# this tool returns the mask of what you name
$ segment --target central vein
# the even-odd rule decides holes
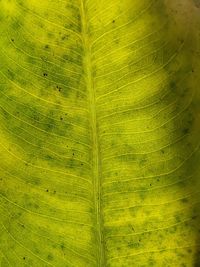
[[[89,35],[87,18],[84,4],[84,0],[81,0],[81,12],[82,34],[84,50],[84,65],[86,78],[87,88],[89,93],[89,97],[90,111],[92,132],[93,152],[92,159],[93,157],[93,175],[94,195],[95,207],[96,229],[96,234],[98,243],[97,246],[97,250],[98,263],[97,263],[99,267],[105,267],[104,256],[103,242],[102,233],[103,233],[102,228],[101,204],[101,194],[100,159],[99,155],[98,132],[97,126],[96,103],[95,88],[94,86],[92,68],[91,47]]]

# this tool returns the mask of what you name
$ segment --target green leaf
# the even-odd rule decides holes
[[[42,267],[46,266],[67,267],[144,267],[149,266],[192,267],[200,265],[200,217],[200,153],[199,149],[200,123],[200,64],[200,25],[198,1],[180,0],[114,0],[110,1],[102,0],[0,0],[0,45],[1,49],[0,62],[1,149],[0,206],[0,235],[1,267]]]

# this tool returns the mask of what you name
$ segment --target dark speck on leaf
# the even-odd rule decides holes
[[[23,261],[24,260],[27,258],[23,257]]]
[[[47,258],[49,259],[47,260],[52,260],[53,258],[53,257],[50,253]]]
[[[170,83],[170,87],[173,89],[174,88],[176,88],[176,84],[175,81],[171,81]]]
[[[181,200],[182,203],[187,203],[188,201],[188,199],[186,198],[184,198],[182,199]]]
[[[12,37],[11,41],[14,42],[14,39]]]
[[[189,132],[189,130],[190,129],[187,128],[183,129],[183,133],[186,134],[190,133]]]
[[[152,184],[149,185],[152,186]]]
[[[192,220],[198,219],[197,218],[197,216],[195,214],[193,217],[192,215]]]
[[[63,120],[63,117],[60,117],[60,120]]]
[[[74,152],[73,155],[74,157]]]
[[[48,49],[49,47],[49,45],[45,45],[45,48]]]
[[[113,20],[112,23],[115,23],[115,20]]]
[[[61,91],[61,87],[57,86],[55,87],[57,88],[60,93]]]
[[[69,35],[63,35],[62,38],[62,40],[68,39],[69,37]]]
[[[64,242],[63,244],[62,242],[60,246],[62,250],[65,248]]]
[[[49,75],[47,73],[43,73],[44,78],[45,77]]]
[[[47,190],[46,188],[46,192],[49,192],[48,188]]]

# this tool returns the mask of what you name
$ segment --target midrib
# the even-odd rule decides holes
[[[85,70],[87,87],[89,94],[90,113],[91,119],[92,134],[92,138],[93,156],[92,154],[93,162],[93,178],[94,192],[94,196],[96,219],[96,233],[98,242],[97,247],[97,255],[98,259],[97,266],[101,267],[105,267],[104,253],[102,235],[102,227],[101,204],[101,191],[100,168],[100,163],[99,150],[97,125],[96,104],[96,98],[94,85],[93,80],[92,67],[91,48],[88,30],[88,24],[86,12],[84,2],[84,0],[80,0],[81,2],[81,15],[82,31],[82,35],[84,51],[84,66]]]

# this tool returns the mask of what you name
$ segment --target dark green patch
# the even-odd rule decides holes
[[[149,267],[152,266],[156,266],[156,263],[154,259],[152,258],[151,257],[148,261],[148,265]]]
[[[64,250],[65,248],[65,244],[62,242],[60,245],[61,249]]]
[[[190,128],[185,128],[182,130],[183,134],[188,134],[190,130],[188,129]]]
[[[10,80],[14,80],[15,76],[15,73],[13,72],[9,69],[7,71],[7,75]]]
[[[194,3],[197,8],[200,8],[200,0],[193,0]]]
[[[181,222],[180,216],[179,215],[175,215],[175,220],[177,223]]]
[[[188,201],[188,199],[186,198],[184,198],[182,199],[181,200],[182,203],[187,203]]]
[[[51,261],[53,260],[53,255],[52,254],[48,254],[47,259]]]
[[[176,233],[177,229],[177,227],[175,226],[172,227],[167,230],[168,233],[172,234]]]
[[[69,35],[68,34],[64,34],[61,38],[63,40],[68,40],[69,39]]]

